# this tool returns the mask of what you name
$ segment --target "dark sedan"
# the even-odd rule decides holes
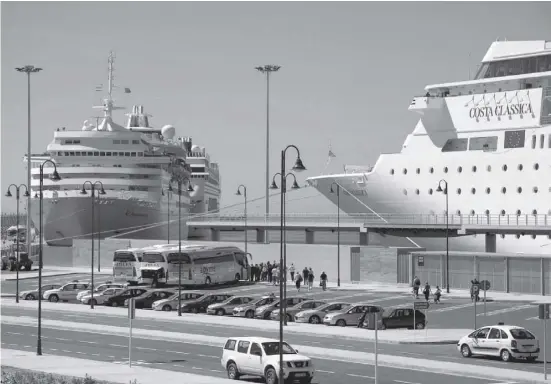
[[[106,300],[105,305],[107,306],[111,306],[115,307],[119,306],[123,306],[126,300],[132,298],[137,297],[144,294],[148,290],[144,288],[128,288],[119,294],[115,296],[113,296]]]
[[[424,313],[419,310],[415,310],[415,317],[414,314],[414,310],[411,308],[393,308],[395,309],[390,309],[384,312],[382,320],[382,329],[398,328],[417,329],[424,329],[426,324],[426,319]]]
[[[166,299],[174,295],[174,290],[166,289],[157,289],[148,291],[139,296],[135,297],[135,308],[140,309],[151,309],[154,302],[160,300]],[[125,306],[128,306],[129,299],[126,299],[124,303]]]
[[[234,295],[228,294],[210,294],[206,295],[199,299],[194,301],[190,301],[184,304],[183,304],[181,308],[182,312],[188,312],[195,313],[206,312],[207,307],[212,304],[223,302]]]

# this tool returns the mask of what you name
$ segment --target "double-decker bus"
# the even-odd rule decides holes
[[[124,283],[126,282],[131,285],[136,285],[141,283],[140,265],[142,261],[143,252],[141,248],[126,248],[128,249],[115,250],[113,258],[113,282],[120,283]]]

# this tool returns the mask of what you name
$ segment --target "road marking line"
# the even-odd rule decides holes
[[[328,371],[316,369],[317,372],[327,373],[332,374],[336,373],[332,371]]]
[[[411,382],[399,380],[393,380],[394,382],[406,384],[420,384],[418,383]]]
[[[221,370],[220,370],[210,369],[211,372],[225,372]]]
[[[31,346],[27,345],[23,346],[26,348],[31,348]]]
[[[126,348],[129,346],[114,344],[109,344],[109,346],[118,347]]]
[[[447,307],[439,309],[431,310],[430,309],[430,313],[438,313],[452,311],[452,310],[465,308],[470,306],[474,306],[474,304],[470,303],[466,303],[468,304],[463,304]]]
[[[72,351],[68,350],[61,350],[64,352],[69,353],[74,353]]]
[[[100,354],[98,353],[93,353],[90,355],[96,356],[100,356]]]
[[[134,347],[137,349],[144,350],[148,350],[157,351],[157,349],[150,348],[146,347]]]
[[[83,352],[76,351],[77,354],[85,354],[87,353]]]
[[[57,349],[51,348],[49,349],[52,351],[57,351]]]
[[[390,300],[399,299],[403,299],[404,297],[404,295],[398,295],[396,296],[390,296],[382,298],[365,301],[366,304],[378,302]]]
[[[81,340],[79,341],[83,343],[94,344],[98,344],[98,342],[92,341],[85,341]]]
[[[5,332],[8,334],[18,335],[22,335],[22,333],[12,332]]]
[[[536,317],[531,317],[524,320],[539,320],[539,317],[535,316]]]
[[[168,353],[174,353],[188,355],[191,354],[187,352],[175,351],[165,351]]]
[[[197,370],[203,370],[203,368],[197,367],[192,367],[192,369]]]
[[[535,308],[535,306],[531,304],[527,305],[523,305],[514,307],[505,308],[488,312],[486,312],[486,316],[497,315],[520,310],[525,309],[531,308]],[[484,316],[484,315],[483,311],[482,313],[478,313],[477,316]]]
[[[56,340],[67,341],[71,341],[73,340],[62,338],[54,338]]]
[[[179,364],[173,364],[173,366],[179,367],[188,368],[188,366]]]
[[[115,356],[109,355],[107,356],[110,358],[115,358]]]
[[[352,374],[346,374],[349,376],[354,377],[367,378],[371,379],[375,379],[374,377],[362,375]]]
[[[7,344],[10,346],[18,346],[18,344]]]

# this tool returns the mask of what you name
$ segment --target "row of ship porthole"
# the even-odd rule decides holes
[[[532,188],[532,192],[534,193],[538,193],[539,191],[538,186],[537,188],[536,186]],[[507,190],[507,188],[502,186],[501,191],[502,194],[506,194]],[[522,187],[517,187],[517,193],[521,194],[523,191]],[[491,188],[487,187],[485,190],[486,194],[490,194],[491,192]],[[459,196],[462,192],[462,188],[457,188],[456,192]],[[428,192],[431,196],[434,192],[433,188],[429,188]],[[472,194],[476,194],[476,188],[472,187],[474,188],[471,188],[471,192]],[[415,188],[415,192],[418,196],[420,194],[420,190]],[[403,189],[404,196],[408,194],[407,189]],[[549,190],[551,193],[551,188]]]
[[[539,165],[540,164],[536,163],[532,166],[535,171],[539,170]],[[518,164],[517,169],[518,171],[522,171],[524,168],[522,164]],[[464,168],[460,166],[456,169],[458,173],[462,173],[463,169]],[[508,166],[506,164],[501,167],[504,172],[508,170]],[[477,166],[472,166],[472,172],[477,172],[478,169]],[[491,172],[492,168],[490,164],[486,168],[487,172]],[[434,173],[434,169],[435,168],[431,167],[429,169],[429,173],[433,174]],[[448,173],[449,170],[447,166],[443,168],[444,173]],[[402,172],[405,176],[408,172],[407,168],[404,168]],[[394,169],[390,169],[390,174],[392,175],[396,174]],[[421,170],[422,169],[418,168],[416,170],[416,174],[420,174]]]

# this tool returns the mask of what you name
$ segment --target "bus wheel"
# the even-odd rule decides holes
[[[205,284],[208,285],[212,284],[211,283],[211,279],[208,275],[205,280]]]
[[[238,273],[236,273],[235,277],[235,281],[240,281],[241,279],[240,274]]]

